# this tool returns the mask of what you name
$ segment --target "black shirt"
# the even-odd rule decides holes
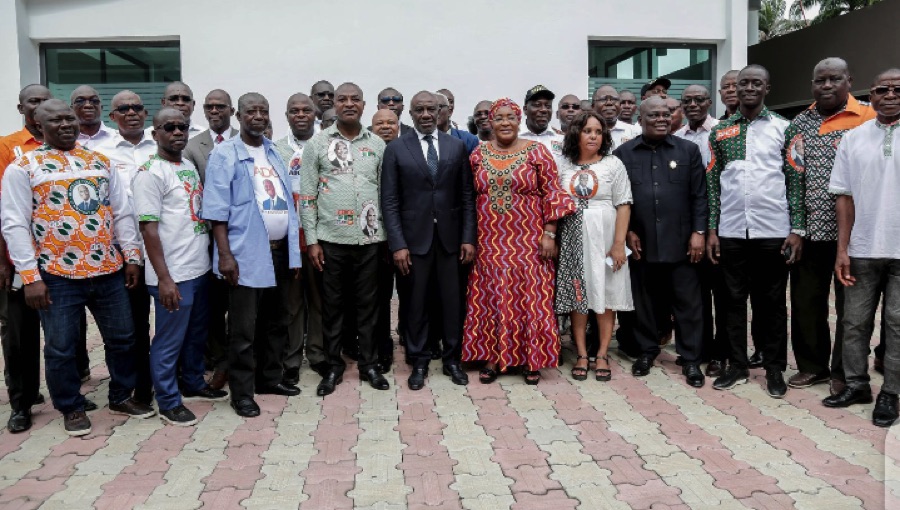
[[[707,230],[708,206],[705,170],[699,149],[694,143],[668,135],[656,145],[647,144],[642,135],[623,144],[612,153],[621,160],[626,168],[631,183],[633,199],[629,229],[640,237],[643,258],[652,263],[672,263],[683,262],[688,259],[689,240],[692,233]]]

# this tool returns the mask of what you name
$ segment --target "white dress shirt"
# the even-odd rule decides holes
[[[96,146],[94,150],[103,154],[110,160],[111,170],[123,175],[123,181],[129,196],[131,196],[131,182],[139,167],[148,161],[157,151],[157,144],[145,130],[144,137],[137,144],[133,144],[116,132],[113,137]]]
[[[711,154],[709,142],[709,136],[712,128],[718,124],[718,120],[708,115],[703,124],[696,130],[692,130],[689,123],[683,126],[674,133],[675,136],[692,142],[696,144],[700,150],[704,167],[708,166],[711,159]]]
[[[232,138],[232,129],[229,125],[221,135],[223,139],[220,141],[215,140],[220,134],[215,132],[210,129],[209,132],[211,138],[215,146],[223,142]],[[237,131],[234,132],[237,133]]]
[[[116,134],[116,130],[108,127],[101,122],[99,130],[92,136],[80,131],[77,141],[83,147],[90,150],[94,150],[96,146],[111,138]]]
[[[611,131],[612,145],[610,150],[614,150],[624,143],[642,134],[642,131],[640,127],[617,120]]]
[[[423,155],[427,164],[428,158],[428,150],[429,146],[427,141],[423,138],[427,135],[422,133],[417,130],[415,130],[417,136],[420,142],[420,145],[423,151]],[[438,157],[438,161],[440,161],[440,152],[438,138],[438,131],[436,130],[431,133],[432,138],[432,143],[437,153]]]
[[[555,132],[551,127],[549,127],[541,133],[535,133],[528,129],[526,125],[524,125],[520,128],[519,137],[521,138],[538,142],[543,144],[553,155],[561,155],[564,136]]]
[[[897,198],[897,191],[900,187],[900,125],[885,126],[873,119],[846,133],[839,144],[828,190],[835,195],[852,195],[855,211],[855,219],[851,234],[848,253],[851,257],[900,259],[900,202]]]

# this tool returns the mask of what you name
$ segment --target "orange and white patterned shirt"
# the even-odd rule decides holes
[[[0,215],[2,219],[2,232],[7,241],[10,256],[26,285],[41,279],[39,270],[63,277],[78,279],[91,278],[121,270],[123,255],[128,263],[138,264],[141,259],[141,246],[135,227],[134,211],[125,190],[122,176],[111,170],[109,160],[99,153],[79,147],[69,151],[55,149],[46,144],[14,160],[3,175],[0,199]],[[118,239],[122,253],[114,246],[113,239]]]

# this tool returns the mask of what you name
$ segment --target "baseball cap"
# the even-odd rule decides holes
[[[666,78],[657,78],[650,81],[646,84],[642,86],[640,95],[642,99],[648,90],[658,85],[662,85],[667,91],[671,86],[671,81]]]
[[[543,85],[536,85],[527,91],[525,97],[525,103],[526,103],[533,99],[547,98],[551,100],[555,99],[555,94],[553,93]]]

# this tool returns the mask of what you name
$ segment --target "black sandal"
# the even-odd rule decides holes
[[[578,381],[582,381],[586,380],[588,371],[588,367],[582,367],[574,366],[571,370],[571,375],[573,379]],[[577,356],[576,365],[579,360],[584,359],[588,359],[588,357],[579,355]]]
[[[541,375],[539,371],[524,370],[523,372],[525,381],[526,384],[531,385],[536,385],[540,382]]]
[[[595,377],[597,381],[606,382],[611,380],[611,368],[602,369],[604,368],[595,368]],[[609,363],[608,356],[598,356],[597,359],[598,361],[602,359],[606,362],[609,368]]]
[[[483,384],[489,384],[495,381],[498,376],[498,372],[493,368],[484,367],[480,370],[479,375],[479,381]]]

